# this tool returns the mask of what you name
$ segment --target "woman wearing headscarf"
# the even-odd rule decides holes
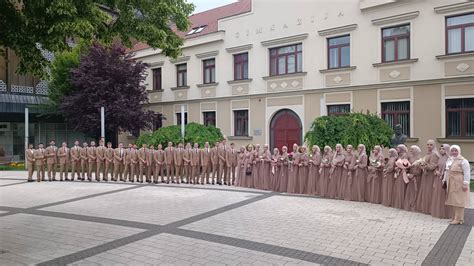
[[[269,188],[269,190],[274,191],[278,191],[278,187],[279,183],[278,182],[280,167],[280,152],[278,148],[273,148],[273,153],[271,157],[271,172],[270,176],[271,176]]]
[[[422,172],[421,164],[423,164],[423,160],[421,156],[421,149],[416,145],[412,145],[409,150],[409,160],[411,164],[408,175],[407,176],[409,181],[406,186],[404,204],[404,209],[408,211],[416,211],[416,201],[418,190],[419,182]]]
[[[287,146],[283,146],[282,148],[282,152],[279,158],[280,162],[279,161],[280,167],[279,177],[278,179],[279,183],[278,190],[276,191],[283,192],[287,192],[287,188],[289,172],[288,165],[288,154],[287,150],[288,150]]]
[[[341,195],[338,194],[339,190],[339,186],[341,181],[344,162],[343,146],[340,144],[336,144],[336,146],[334,154],[331,163],[331,167],[330,171],[328,188],[327,193],[327,197],[330,198],[341,198]]]
[[[450,148],[449,144],[444,144],[440,146],[439,152],[440,156],[438,160],[437,167],[435,171],[435,179],[433,185],[433,189],[430,212],[433,217],[441,218],[444,219],[449,218],[451,214],[450,209],[445,203],[446,202],[447,194],[446,190],[443,187],[443,179],[445,171],[447,161],[449,156],[448,155]]]
[[[382,148],[380,146],[376,145],[370,158],[370,164],[368,167],[369,174],[368,175],[368,181],[370,185],[370,195],[369,202],[377,204],[380,204],[382,200],[382,181],[384,165],[384,156],[382,152]]]
[[[433,185],[435,178],[435,171],[438,165],[437,164],[440,156],[436,147],[436,144],[434,140],[427,140],[427,154],[423,158],[423,163],[421,164],[422,174],[418,192],[417,197],[416,211],[422,213],[429,214],[431,209],[432,194],[433,190]]]
[[[288,179],[287,192],[290,193],[297,193],[297,187],[298,169],[299,159],[298,146],[296,143],[293,145],[293,149],[292,151],[289,155],[289,170]]]
[[[346,145],[346,150],[344,154],[344,160],[343,169],[341,177],[340,189],[339,194],[341,199],[347,200],[350,201],[352,196],[352,187],[353,163],[355,162],[353,152],[353,146],[351,145]]]
[[[306,186],[308,182],[308,168],[309,158],[307,153],[306,146],[305,147],[304,145],[300,147],[300,157],[298,167],[299,167],[298,174],[297,185],[298,183],[298,193],[304,194],[306,191]]]
[[[263,189],[268,190],[270,189],[271,171],[271,159],[272,155],[269,149],[269,145],[265,143],[262,156],[262,160],[263,162],[260,167],[260,188]]]
[[[365,186],[367,175],[367,171],[368,159],[366,153],[366,149],[364,144],[358,144],[358,154],[356,158],[354,166],[355,170],[354,178],[353,179],[353,183],[352,200],[364,202],[365,198]]]
[[[313,195],[317,194],[317,184],[319,181],[319,166],[321,162],[321,158],[320,149],[317,145],[313,145],[309,157],[309,166],[308,181],[306,187],[306,191],[305,193],[309,195]]]
[[[237,173],[236,180],[237,178],[236,186],[241,186],[241,187],[245,186],[245,167],[244,169],[245,161],[245,157],[246,155],[245,148],[243,145],[240,149],[237,159]]]
[[[252,144],[248,144],[247,147],[245,155],[244,167],[245,175],[245,182],[243,182],[243,186],[251,188],[253,187],[253,176],[252,174],[254,166],[254,152],[253,148],[254,148]]]
[[[470,167],[469,163],[461,154],[461,148],[457,145],[451,145],[450,150],[451,155],[446,164],[445,183],[446,181],[448,194],[447,196],[446,205],[452,206],[454,213],[454,217],[450,224],[464,224],[464,208],[469,207],[470,199],[469,185],[470,179]]]
[[[394,184],[395,163],[398,157],[398,154],[396,150],[396,149],[391,148],[393,149],[389,149],[388,154],[388,160],[386,164],[385,163],[385,168],[383,172],[382,185],[382,204],[387,207],[391,206],[392,200],[392,195]]]
[[[324,197],[328,196],[327,195],[327,191],[329,182],[330,171],[331,167],[331,163],[333,155],[332,154],[332,150],[330,146],[325,146],[324,148],[324,152],[322,156],[322,160],[320,165],[319,192],[319,196]]]
[[[394,182],[392,192],[391,207],[402,209],[405,197],[405,192],[406,184],[408,181],[407,173],[406,172],[410,169],[406,169],[410,164],[408,160],[408,149],[403,143],[397,146],[396,150],[398,154],[398,158],[395,164],[396,166],[394,176],[393,174]]]
[[[261,166],[263,163],[263,149],[260,148],[260,144],[256,144],[255,148],[253,152],[253,157],[252,180],[253,184],[252,187],[254,188],[261,189],[260,184],[260,179],[262,178],[260,175],[260,170]]]

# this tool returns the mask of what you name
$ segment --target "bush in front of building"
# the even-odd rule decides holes
[[[315,119],[312,124],[311,128],[305,135],[305,139],[309,146],[316,145],[322,148],[326,145],[333,147],[338,143],[345,145],[352,144],[355,148],[359,144],[365,144],[368,151],[376,145],[382,145],[385,147],[389,147],[391,138],[393,134],[392,128],[382,119],[375,114],[365,113],[350,113],[340,116],[323,116]]]
[[[185,127],[185,132],[184,143],[199,143],[200,147],[203,147],[205,142],[209,142],[212,147],[214,143],[223,139],[223,135],[220,129],[213,126],[206,126],[196,123],[188,123]],[[181,126],[173,125],[174,126],[163,127],[151,133],[145,133],[140,135],[136,142],[139,147],[143,144],[158,146],[158,144],[162,144],[164,149],[167,145],[167,143],[171,141],[173,145],[184,141],[181,137]]]

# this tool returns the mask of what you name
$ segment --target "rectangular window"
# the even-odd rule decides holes
[[[410,101],[405,101],[403,102],[391,102],[381,103],[382,117],[388,124],[391,128],[395,129],[395,125],[400,124],[402,128],[402,133],[410,137]]]
[[[403,25],[401,26],[391,27],[382,29],[382,62],[389,62],[410,59],[410,25]]]
[[[187,86],[187,65],[186,63],[184,64],[180,64],[176,66],[177,68],[177,87],[182,87]]]
[[[176,113],[177,123],[177,125],[181,125],[181,113]],[[188,121],[188,114],[186,111],[184,114],[185,125],[187,125]]]
[[[241,53],[243,54],[238,54],[234,55],[234,80],[239,80],[248,79],[248,53]]]
[[[152,69],[153,79],[153,90],[161,90],[162,88],[162,81],[161,72],[161,68],[154,68],[156,69]]]
[[[338,116],[350,113],[350,104],[341,104],[339,105],[327,105],[327,112],[328,116]]]
[[[449,17],[446,18],[446,53],[448,54],[469,52],[474,51],[474,13],[457,16]]]
[[[249,126],[248,117],[248,110],[238,110],[234,111],[234,136],[248,136],[248,124]]]
[[[212,59],[203,60],[203,83],[206,84],[211,83],[215,83],[215,60],[214,58]]]
[[[465,98],[463,99],[446,99],[446,125],[447,137],[459,137],[474,138],[474,98]]]
[[[349,35],[345,35],[347,36],[343,36],[331,38],[327,39],[328,45],[328,67],[329,69],[333,68],[350,67],[350,39]]]
[[[203,122],[205,126],[215,126],[216,124],[216,112],[214,111],[210,111],[206,112],[203,112]]]
[[[285,46],[283,47],[273,48],[269,50],[270,54],[270,76],[277,75],[289,74],[293,73],[302,72],[302,44],[294,44],[296,45]]]

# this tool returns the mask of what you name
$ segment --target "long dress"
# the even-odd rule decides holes
[[[245,170],[244,166],[245,162],[245,156],[246,156],[245,152],[241,152],[238,154],[237,163],[237,173],[236,177],[237,181],[236,182],[236,186],[245,186]]]
[[[288,162],[290,163],[289,168],[290,168],[288,176],[288,180],[287,191],[289,193],[297,193],[297,188],[298,190],[297,183],[298,173],[299,167],[298,169],[299,157],[299,153],[293,153],[293,157],[292,161]]]
[[[339,197],[338,193],[339,189],[338,186],[340,185],[340,181],[342,177],[343,167],[345,159],[343,154],[342,153],[337,153],[333,158],[331,165],[332,165],[332,172],[329,177],[329,182],[327,192],[327,197],[330,198],[337,198]]]
[[[308,154],[304,153],[300,154],[299,162],[298,179],[297,185],[298,183],[298,193],[303,194],[306,192],[306,188],[308,181],[308,163],[309,161]]]
[[[327,189],[329,184],[330,168],[331,170],[332,153],[328,153],[323,155],[321,164],[320,168],[319,189],[319,196],[324,197],[328,196],[327,195]]]
[[[315,188],[314,190],[316,195],[319,195],[319,187],[321,176],[321,166],[322,156],[320,152],[317,152],[314,159],[315,170],[314,168],[315,174],[315,180],[314,182]]]
[[[288,178],[289,174],[288,165],[288,153],[284,152],[280,157],[280,166],[279,179],[279,183],[278,190],[276,191],[283,192],[287,192]]]
[[[424,159],[427,164],[424,169],[422,173],[421,179],[421,183],[419,186],[419,191],[417,197],[416,211],[422,213],[429,214],[431,209],[432,194],[433,190],[433,185],[435,178],[435,172],[439,158],[439,157],[436,153],[432,152],[432,153],[425,156]]]
[[[395,166],[396,157],[390,157],[386,165],[385,164],[385,168],[382,180],[382,204],[385,206],[390,207],[392,203],[392,196],[395,178],[394,180]]]
[[[463,160],[466,160],[462,156],[458,156],[454,158],[451,166],[447,174],[448,174],[447,189],[448,193],[446,201],[446,205],[463,208],[469,207],[470,203],[470,190],[468,185],[467,191],[463,191],[464,174],[462,166]]]
[[[380,204],[382,200],[382,182],[384,162],[384,158],[382,154],[371,156],[369,170],[369,175],[370,191],[370,195],[369,202],[377,204]]]
[[[254,153],[251,151],[245,153],[244,170],[245,181],[244,184],[245,187],[252,188],[253,186],[253,180],[252,171],[254,167],[253,163],[254,159]]]
[[[347,151],[344,155],[344,164],[341,178],[340,189],[339,194],[341,199],[347,200],[349,201],[351,200],[352,190],[351,185],[352,187],[352,171],[351,169],[353,161],[354,156],[353,153],[347,153]]]
[[[280,161],[280,159],[279,161],[280,155],[278,154],[274,154],[273,156],[272,154],[270,165],[271,163],[270,183],[269,187],[270,186],[269,190],[274,191],[278,191],[279,181]]]
[[[355,173],[353,180],[352,200],[357,201],[363,202],[365,199],[365,187],[367,175],[367,167],[368,159],[366,154],[362,154],[356,159],[356,163],[354,167],[356,168]]]
[[[447,197],[446,189],[443,189],[443,178],[445,170],[446,162],[449,157],[445,154],[439,158],[437,165],[437,170],[438,175],[435,175],[435,179],[433,185],[433,189],[431,205],[430,212],[433,217],[445,219],[451,217],[451,211],[448,205],[444,205]]]
[[[305,193],[306,194],[311,195],[315,195],[316,193],[316,185],[319,179],[319,163],[321,162],[317,162],[319,153],[315,153],[310,155],[309,162],[309,166],[307,182]]]
[[[253,162],[252,177],[253,183],[252,187],[254,188],[261,189],[260,184],[260,179],[262,178],[260,175],[260,171],[262,163],[263,163],[262,158],[263,150],[256,150],[252,153],[254,154],[253,158]]]
[[[260,181],[260,185],[261,189],[269,190],[270,189],[271,171],[271,163],[270,165],[271,159],[271,154],[269,150],[263,152],[262,157],[263,162],[261,163],[260,172],[260,177],[261,175]]]
[[[406,186],[405,193],[403,208],[404,209],[408,211],[416,211],[416,201],[418,190],[418,180],[420,180],[420,177],[422,173],[422,170],[419,165],[413,165],[413,163],[409,170],[409,174],[408,176],[409,182]],[[418,158],[409,159],[411,163],[415,162]]]

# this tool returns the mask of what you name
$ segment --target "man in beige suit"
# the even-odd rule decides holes
[[[138,181],[136,182],[143,182],[142,180],[140,181],[138,178],[138,165],[139,161],[137,147],[134,143],[130,152],[130,159],[131,161],[130,166],[131,182],[133,182],[136,180]]]
[[[106,150],[107,148],[103,145],[105,145],[104,141],[101,139],[99,142],[99,146],[95,148],[96,154],[96,177],[97,181],[100,181],[100,175],[102,172],[102,179],[103,181],[107,181],[107,179],[105,175],[105,156]]]
[[[187,143],[185,148],[182,154],[183,154],[183,168],[184,176],[186,179],[186,181],[189,185],[191,182],[191,168],[192,170],[191,163],[191,144],[189,143]]]
[[[164,177],[164,167],[165,169],[164,154],[165,154],[161,144],[158,145],[158,150],[155,151],[153,155],[155,171],[154,169],[154,183],[158,183],[158,176],[162,177],[161,178],[161,182],[163,183],[165,182]]]
[[[218,183],[216,184],[222,185],[222,181],[225,180],[225,177],[227,173],[226,162],[226,147],[224,143],[222,142],[221,142],[217,150],[218,154],[219,162],[218,161],[219,167],[218,178],[216,182]]]
[[[96,164],[97,157],[96,156],[96,152],[95,141],[91,141],[90,145],[87,149],[88,165],[88,180],[91,181],[92,181],[92,177],[93,169],[95,168]],[[100,181],[97,176],[96,174],[96,180],[99,181]]]
[[[124,179],[127,180],[131,181],[131,153],[133,148],[133,144],[129,144],[127,149],[125,149],[124,156]]]
[[[44,181],[45,179],[45,171],[44,167],[45,161],[45,150],[43,147],[43,143],[39,143],[38,147],[39,148],[34,151],[34,156],[37,174],[37,182]]]
[[[53,139],[50,143],[50,146],[47,147],[45,151],[45,155],[47,164],[48,180],[51,181],[55,181],[56,171],[56,165],[58,161],[57,158],[57,152],[58,148],[55,146],[55,142]]]
[[[194,143],[194,148],[192,149],[190,159],[191,157],[191,175],[193,182],[193,184],[198,184],[199,180],[199,176],[200,160],[200,154],[199,145],[198,143]]]
[[[29,182],[33,182],[33,176],[35,160],[34,153],[33,144],[29,144],[27,150],[26,148],[25,155],[28,173],[28,177],[27,181]]]
[[[112,144],[111,142],[107,142],[107,147],[105,153],[105,163],[104,180],[107,181],[108,181],[109,175],[111,175],[111,180],[114,180],[113,164],[114,160],[114,149],[112,148]]]
[[[124,167],[125,153],[126,153],[122,142],[119,142],[119,147],[114,150],[114,167],[113,180],[117,182],[120,177],[120,181],[126,181],[126,177],[123,175]]]
[[[81,179],[83,182],[86,178],[86,174],[88,173],[88,158],[87,154],[88,144],[85,142],[84,141],[82,149],[80,150],[81,164]]]
[[[226,157],[227,167],[227,173],[225,181],[225,184],[230,186],[231,184],[234,185],[235,181],[235,174],[237,163],[238,156],[234,143],[231,143],[229,149],[227,149]]]
[[[164,156],[166,168],[167,182],[165,183],[169,183],[171,179],[172,181],[174,178],[174,151],[173,144],[172,142],[168,142],[168,146],[165,150]]]
[[[179,185],[182,182],[184,182],[182,173],[183,169],[183,152],[184,154],[183,144],[181,143],[179,143],[178,148],[174,150],[174,159],[175,171],[176,181]]]
[[[81,158],[80,151],[81,149],[79,145],[79,141],[77,139],[74,143],[74,146],[70,149],[71,165],[72,167],[71,172],[72,176],[71,181],[74,181],[75,177],[74,178],[76,172],[78,177],[79,181],[81,178],[80,174]]]
[[[211,154],[210,159],[212,167],[212,175],[211,179],[212,181],[212,185],[216,184],[215,183],[214,179],[218,180],[219,170],[219,163],[218,150],[219,142],[216,142],[214,147],[211,150]]]
[[[63,181],[65,178],[66,182],[68,179],[68,168],[70,159],[69,150],[69,149],[66,142],[63,142],[61,148],[58,149],[57,157],[58,156],[60,168],[60,181]]]
[[[147,151],[146,155],[147,169],[147,173],[146,182],[149,183],[153,182],[153,180],[156,180],[155,175],[158,175],[158,173],[154,173],[155,168],[154,165],[154,153],[157,151],[154,149],[154,145],[150,145],[149,149]],[[152,177],[153,175],[153,179],[152,181]]]
[[[138,166],[139,164],[138,173],[138,180],[139,182],[143,182],[143,177],[144,173],[146,175],[148,169],[147,164],[147,152],[148,154],[147,144],[142,144],[142,146],[138,151]],[[148,178],[145,179],[148,181]]]
[[[205,142],[204,148],[201,151],[200,161],[202,168],[201,176],[201,180],[200,182],[202,185],[211,183],[210,182],[209,177],[209,173],[211,169],[211,164],[210,160],[211,156],[211,151],[209,147],[209,143]]]

